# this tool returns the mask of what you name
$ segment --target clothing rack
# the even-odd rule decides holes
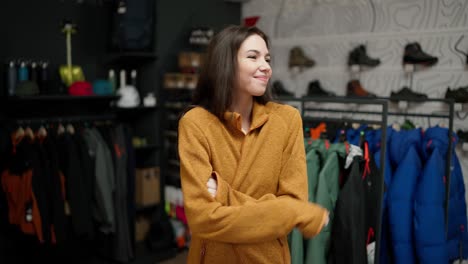
[[[381,232],[382,213],[384,186],[384,180],[386,153],[386,147],[388,110],[388,100],[382,99],[355,98],[341,97],[303,97],[301,98],[286,98],[279,100],[285,103],[290,102],[299,102],[301,109],[301,115],[304,121],[319,121],[340,122],[363,123],[380,125],[382,129],[381,138],[381,148],[380,169],[380,177],[382,177],[381,183],[378,187],[379,198],[377,209],[379,213],[376,225],[376,229],[375,236],[376,240],[375,245],[375,263],[379,264]],[[315,117],[307,116],[307,112],[313,111],[314,112],[354,113],[357,111],[351,111],[348,109],[339,109],[330,107],[324,108],[307,107],[306,104],[311,102],[322,103],[335,103],[343,105],[369,105],[380,106],[380,111],[374,112],[380,116],[379,120],[368,119],[370,120],[349,117],[339,118],[323,117],[325,116]]]
[[[326,103],[335,103],[346,102],[350,104],[373,104],[370,102],[383,100],[391,102],[390,98],[382,97],[374,99],[366,99],[341,97],[331,98],[312,98],[304,97],[302,100],[302,107],[303,115],[305,110],[310,111],[321,112],[342,113],[344,112],[352,114],[377,115],[398,116],[435,118],[448,119],[448,132],[449,142],[448,148],[449,150],[446,155],[445,173],[447,181],[446,183],[445,198],[445,230],[446,236],[448,231],[448,205],[450,194],[450,171],[452,156],[453,141],[452,136],[455,110],[454,112],[454,99],[444,99],[434,98],[418,99],[400,100],[402,101],[414,103],[420,103],[437,102],[442,103],[448,106],[448,113],[436,112],[430,113],[408,112],[387,111],[387,113],[383,113],[379,111],[365,111],[354,109],[348,109],[310,108],[304,108],[304,103],[311,100],[314,101]],[[380,122],[361,120],[359,120],[344,118],[341,120],[346,122],[369,123],[374,123],[381,124]],[[320,118],[317,120],[329,120],[329,118]],[[382,127],[387,127],[387,123]],[[387,117],[384,119],[388,120]]]
[[[375,124],[380,125],[382,129],[381,138],[381,152],[380,169],[381,177],[384,177],[385,160],[386,150],[386,134],[388,123],[388,116],[395,116],[418,117],[435,118],[448,119],[448,131],[449,143],[445,167],[446,182],[445,201],[445,230],[446,236],[448,231],[448,205],[450,194],[450,171],[452,156],[453,141],[452,140],[453,135],[454,103],[453,99],[439,99],[433,98],[400,100],[409,103],[420,103],[437,102],[442,103],[448,106],[448,113],[442,112],[425,113],[404,111],[405,112],[391,111],[388,110],[389,103],[396,103],[387,97],[371,98],[357,98],[341,97],[313,97],[291,98],[279,98],[283,102],[300,102],[301,112],[304,121],[310,121],[351,122],[360,123]],[[379,120],[356,119],[348,116],[341,118],[321,117],[314,117],[306,116],[307,112],[336,113],[350,114],[351,116],[356,114],[381,116]],[[379,191],[380,196],[379,210],[380,212],[377,224],[375,256],[375,263],[379,263],[381,231],[382,213],[382,201],[384,189],[384,182],[382,179],[382,184]],[[353,109],[339,109],[327,106],[326,108],[305,106],[308,102],[325,103],[334,103],[351,105]],[[366,111],[357,109],[359,105],[380,105],[382,110],[376,111]]]

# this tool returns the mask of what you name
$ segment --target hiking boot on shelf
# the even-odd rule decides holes
[[[280,97],[294,97],[294,94],[286,90],[281,81],[277,80],[278,81],[274,81],[272,87],[272,91],[273,95]]]
[[[457,103],[468,103],[468,86],[464,87],[460,87],[457,89],[455,89],[451,90],[449,86],[447,89],[445,95],[445,99],[452,99]]]
[[[349,97],[360,97],[373,98],[378,97],[374,94],[369,92],[363,88],[359,80],[352,80],[348,82],[347,87],[347,91],[346,95]]]
[[[310,97],[319,96],[323,96],[327,97],[332,96],[330,97],[336,96],[336,94],[332,92],[329,92],[323,89],[319,80],[313,80],[315,81],[311,81],[308,85],[307,95],[305,95]]]
[[[429,54],[422,50],[421,45],[417,42],[412,42],[414,43],[409,43],[405,46],[403,60],[403,64],[415,64],[427,66],[432,66],[438,62],[438,58]]]
[[[290,69],[294,67],[305,68],[309,68],[315,66],[315,61],[306,56],[304,52],[301,47],[295,47],[291,48],[289,55],[289,67]]]
[[[357,65],[371,67],[375,67],[379,65],[380,63],[380,59],[374,58],[369,57],[366,51],[366,47],[363,45],[359,45],[359,46],[355,48],[349,53],[348,62],[348,66]]]
[[[427,99],[428,97],[426,94],[413,92],[412,90],[405,86],[403,88],[396,92],[391,91],[390,100],[393,101],[406,101]]]

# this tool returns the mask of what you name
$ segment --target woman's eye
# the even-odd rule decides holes
[[[256,59],[256,56],[252,55],[248,56],[249,59]]]
[[[267,63],[271,63],[271,59],[269,58],[265,60]]]

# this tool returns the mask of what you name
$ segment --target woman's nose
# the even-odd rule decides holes
[[[267,72],[271,71],[271,66],[266,62],[262,63],[260,66],[260,70],[263,71],[267,71]]]

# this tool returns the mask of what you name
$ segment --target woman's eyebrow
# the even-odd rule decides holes
[[[257,50],[253,49],[249,50],[248,49],[247,54],[249,52],[253,52],[257,54],[260,54],[261,52]],[[270,53],[266,53],[265,56],[270,56]]]

